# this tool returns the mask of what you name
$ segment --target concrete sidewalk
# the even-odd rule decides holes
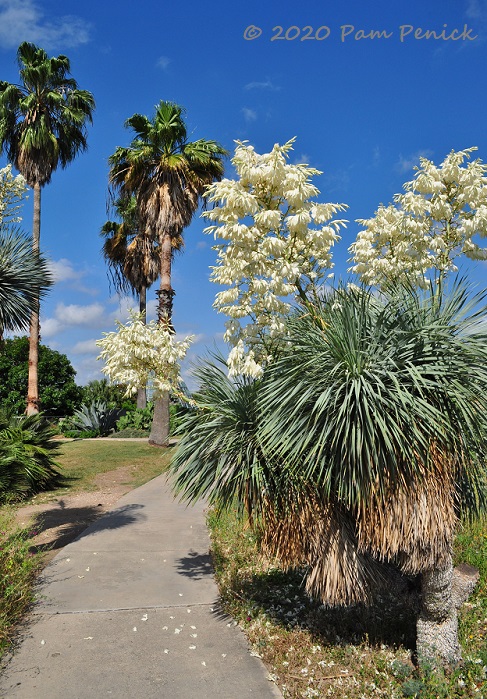
[[[95,522],[55,557],[43,572],[38,601],[22,635],[22,642],[0,677],[0,696],[18,699],[96,699],[107,696],[116,699],[208,699],[277,698],[282,696],[274,684],[267,679],[267,672],[259,658],[250,655],[245,636],[232,620],[220,612],[208,551],[209,545],[202,505],[188,508],[174,501],[164,475],[121,497],[116,508]]]

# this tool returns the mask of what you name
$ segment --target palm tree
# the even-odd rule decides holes
[[[70,61],[65,55],[49,58],[44,50],[29,42],[23,42],[18,49],[17,56],[20,69],[21,85],[0,81],[0,151],[4,151],[34,191],[33,242],[34,254],[38,254],[40,242],[41,188],[50,182],[53,173],[59,165],[64,168],[82,151],[86,150],[86,121],[91,122],[94,103],[92,93],[78,89],[76,81],[70,77]],[[37,373],[39,334],[39,302],[31,315],[29,373],[27,403],[27,414],[38,412],[39,406]]]
[[[417,654],[424,657],[438,656],[447,663],[458,660],[457,611],[453,588],[452,546],[455,529],[463,513],[477,514],[485,505],[484,457],[487,440],[487,344],[485,294],[469,300],[468,290],[458,282],[447,296],[441,288],[424,293],[401,289],[385,300],[363,290],[339,290],[310,313],[293,315],[288,324],[290,341],[257,384],[257,416],[248,421],[241,390],[224,397],[213,367],[204,368],[202,409],[189,417],[171,467],[177,478],[176,487],[187,500],[205,496],[212,502],[230,503],[233,494],[244,504],[243,493],[250,494],[245,503],[263,530],[263,546],[286,566],[307,565],[307,591],[328,605],[346,605],[368,601],[375,587],[385,580],[384,562],[395,565],[408,575],[422,574],[422,610],[418,622]],[[226,439],[228,424],[221,417],[228,412],[240,416],[231,440]]]
[[[159,251],[155,240],[140,232],[138,222],[135,197],[133,195],[127,199],[118,198],[114,205],[117,216],[122,222],[106,221],[101,230],[101,234],[105,239],[103,246],[103,256],[109,267],[112,282],[118,294],[136,293],[139,300],[139,311],[145,321],[146,315],[146,303],[147,289],[155,282],[159,275]],[[146,407],[146,388],[139,388],[137,395],[137,408],[142,409]]]
[[[160,288],[158,292],[158,320],[172,328],[172,314],[174,291],[171,284],[171,272],[174,249],[182,245],[182,232],[190,223],[207,186],[223,175],[223,158],[226,154],[225,149],[215,141],[206,140],[188,141],[182,107],[167,101],[161,101],[157,106],[152,120],[142,114],[135,114],[127,120],[125,125],[136,133],[129,147],[118,147],[109,160],[111,168],[109,176],[110,186],[123,197],[135,194],[140,224],[145,234],[156,239],[160,250]],[[169,394],[155,400],[154,420],[149,442],[158,445],[166,444],[169,432]]]
[[[46,262],[40,255],[33,255],[31,239],[18,230],[6,229],[0,226],[0,339],[5,331],[18,331],[28,327],[30,315],[38,300],[52,283]]]

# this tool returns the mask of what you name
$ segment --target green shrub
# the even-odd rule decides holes
[[[119,418],[116,424],[116,431],[118,432],[129,429],[132,430],[142,430],[147,433],[150,431],[154,412],[153,404],[149,402],[146,408],[142,409],[136,409],[128,411],[126,414]]]
[[[126,386],[122,385],[116,385],[110,384],[106,378],[90,381],[87,385],[82,387],[82,403],[88,405],[94,403],[105,403],[108,408],[116,408],[120,409],[127,408],[128,405],[135,407],[135,401],[125,398]]]
[[[62,479],[61,474],[57,471],[55,458],[59,451],[59,443],[53,439],[57,433],[40,414],[28,416],[17,417],[5,411],[0,411],[0,500],[4,501],[13,498],[25,497],[37,492],[50,489],[59,485]]]
[[[63,434],[66,438],[81,439],[95,438],[100,436],[98,430],[82,430],[64,429]]]
[[[57,417],[71,415],[81,404],[81,388],[76,385],[75,380],[76,373],[66,355],[58,352],[45,345],[39,344],[39,362],[38,366],[40,403],[43,412],[46,416]],[[26,404],[25,395],[28,377],[28,367],[29,341],[27,337],[18,337],[3,340],[0,349],[0,404],[16,414],[23,414]]]
[[[139,433],[142,432],[142,435],[138,434],[137,436],[144,436],[144,434],[149,434],[152,423],[154,411],[153,403],[149,402],[146,408],[142,409],[131,409],[117,421],[116,429],[117,433],[122,431],[135,430]],[[187,411],[187,408],[178,404],[170,404],[170,435],[176,434],[182,422],[183,416]]]

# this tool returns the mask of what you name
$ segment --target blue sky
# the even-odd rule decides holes
[[[174,3],[163,1],[73,2],[69,0],[0,0],[0,79],[17,82],[16,48],[24,40],[33,41],[52,55],[67,54],[78,85],[94,94],[97,107],[88,135],[89,149],[65,170],[56,172],[43,192],[41,246],[51,260],[58,281],[42,306],[42,342],[67,354],[76,369],[80,385],[101,376],[94,341],[113,328],[115,318],[124,319],[128,302],[110,294],[106,270],[101,256],[99,230],[106,219],[107,159],[118,145],[128,145],[132,134],[122,126],[126,118],[137,112],[152,116],[155,104],[163,98],[184,105],[190,138],[214,138],[233,151],[234,140],[249,140],[260,153],[297,136],[293,160],[308,163],[324,173],[315,181],[322,193],[318,200],[348,203],[350,223],[334,253],[336,275],[346,276],[348,249],[359,229],[354,219],[370,217],[381,203],[387,204],[412,175],[421,154],[439,163],[450,150],[478,146],[478,157],[487,161],[487,0],[305,0],[281,3],[278,8],[260,0]],[[224,318],[211,310],[216,287],[207,280],[215,258],[210,239],[203,235],[204,221],[197,216],[185,233],[186,247],[174,263],[175,325],[178,333],[197,335],[190,356],[202,355],[222,337]],[[480,284],[485,285],[487,263],[472,263],[464,269]],[[31,229],[32,195],[24,207],[24,228]],[[154,313],[156,284],[149,292],[150,312]],[[226,175],[233,176],[229,162]]]

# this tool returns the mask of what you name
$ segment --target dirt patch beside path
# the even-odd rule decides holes
[[[21,526],[29,526],[34,533],[33,542],[36,550],[45,552],[45,565],[56,554],[57,550],[65,546],[75,538],[92,522],[114,506],[118,499],[134,488],[127,484],[131,476],[132,466],[124,466],[117,469],[97,476],[94,483],[98,490],[64,495],[46,503],[30,504],[19,508],[16,513],[16,519]]]

